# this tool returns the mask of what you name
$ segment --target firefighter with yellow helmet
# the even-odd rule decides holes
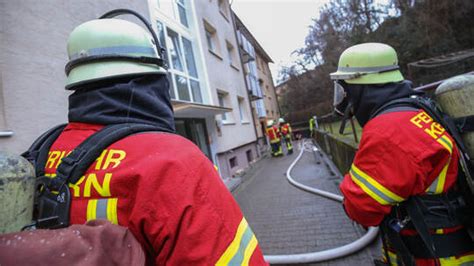
[[[287,154],[289,155],[293,153],[292,136],[292,130],[290,124],[286,122],[285,121],[283,118],[279,118],[279,129],[281,134],[282,140],[283,141],[285,142],[287,149]]]
[[[337,71],[329,75],[334,81],[334,106],[336,111],[344,116],[344,120],[354,115],[363,129],[362,139],[349,173],[345,175],[340,187],[344,197],[344,206],[348,217],[365,226],[380,226],[383,232],[384,258],[377,265],[472,265],[474,261],[474,245],[467,233],[460,215],[463,207],[459,201],[459,192],[457,187],[459,152],[452,136],[423,109],[410,106],[401,106],[384,109],[388,102],[415,97],[417,93],[411,88],[411,82],[404,80],[399,68],[396,51],[390,46],[382,43],[364,43],[350,47],[341,54]]]
[[[254,235],[235,200],[223,184],[213,165],[195,144],[175,133],[174,117],[169,92],[169,82],[159,41],[147,20],[132,10],[118,9],[104,14],[101,18],[85,22],[75,28],[70,35],[68,41],[69,62],[66,66],[67,83],[65,88],[73,93],[69,97],[68,124],[43,134],[24,156],[36,164],[38,180],[43,180],[41,193],[37,193],[40,208],[35,226],[50,228],[64,227],[73,224],[83,224],[88,220],[103,219],[128,228],[142,245],[148,265],[222,265],[233,264],[267,265]],[[113,17],[124,14],[134,15],[144,23],[148,31],[134,23]],[[84,158],[88,158],[88,164],[83,164]],[[49,223],[43,223],[43,218],[48,219]],[[40,141],[45,145],[36,145]]]
[[[277,157],[283,155],[281,144],[280,132],[278,127],[274,121],[272,120],[268,120],[267,123],[266,132],[271,148],[271,153],[273,157]]]

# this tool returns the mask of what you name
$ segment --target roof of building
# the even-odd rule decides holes
[[[271,58],[265,51],[255,38],[247,28],[236,14],[236,13],[232,11],[233,15],[235,19],[237,29],[241,31],[241,33],[247,37],[248,39],[253,45],[256,50],[256,52],[262,56],[267,62],[273,63],[273,61]]]

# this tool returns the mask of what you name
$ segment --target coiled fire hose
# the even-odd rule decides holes
[[[379,229],[376,227],[369,227],[368,231],[360,238],[348,244],[338,247],[321,251],[310,253],[291,254],[279,255],[268,255],[264,256],[266,261],[271,264],[290,264],[320,262],[334,259],[346,256],[356,252],[368,245],[377,237]],[[291,175],[291,171],[302,156],[304,152],[310,150],[311,152],[318,151],[318,148],[313,145],[310,141],[305,139],[302,143],[300,152],[296,159],[292,163],[286,172],[286,176],[289,182],[296,187],[305,191],[342,203],[343,197],[339,195],[304,185],[294,180]]]

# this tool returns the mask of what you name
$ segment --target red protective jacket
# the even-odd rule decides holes
[[[148,264],[167,265],[221,265],[234,264],[266,265],[256,239],[232,196],[224,185],[212,164],[193,143],[177,135],[153,132],[131,135],[113,144],[107,148],[79,181],[69,187],[73,198],[70,217],[72,224],[82,224],[89,220],[102,218],[129,228],[148,253]],[[102,126],[82,123],[70,123],[52,146],[46,166],[47,175],[54,176],[60,159]]]
[[[270,141],[270,143],[279,143],[280,141],[280,133],[278,127],[274,126],[270,126],[272,127],[267,127],[266,130],[267,135]]]
[[[345,176],[340,188],[344,196],[344,207],[349,217],[365,226],[375,226],[380,224],[385,216],[390,213],[392,205],[404,201],[413,195],[418,195],[427,193],[438,194],[448,191],[455,183],[457,176],[459,155],[454,141],[439,124],[435,122],[422,110],[416,111],[401,111],[382,114],[371,120],[364,127],[360,145],[349,173]],[[417,265],[433,265],[429,263],[421,264]],[[470,259],[474,260],[474,255]]]
[[[291,127],[289,124],[290,123],[287,123],[283,124],[280,128],[281,134],[286,137],[286,136],[290,136],[292,132]]]

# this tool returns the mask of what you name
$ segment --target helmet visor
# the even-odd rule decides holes
[[[345,92],[344,88],[338,81],[334,81],[334,93],[333,106],[335,107],[341,104],[347,96],[346,92]]]

